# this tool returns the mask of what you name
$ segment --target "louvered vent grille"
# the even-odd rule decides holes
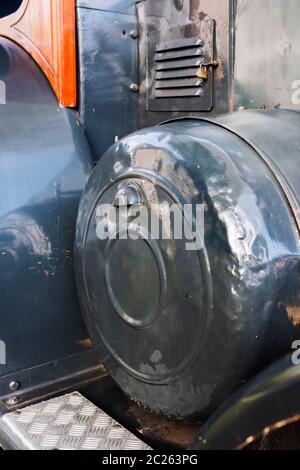
[[[203,45],[202,40],[198,37],[191,38],[162,43],[157,46],[155,52],[155,99],[168,98],[181,98],[202,96],[203,92],[202,88],[203,84],[203,80],[198,77],[198,72],[203,60]]]
[[[215,21],[208,19],[204,21],[200,20],[184,25],[177,26],[168,30],[164,29],[154,29],[148,32],[146,38],[146,80],[142,81],[146,94],[146,111],[151,112],[167,112],[172,113],[183,112],[187,113],[196,112],[211,111],[213,106],[213,96],[214,74],[211,69],[205,79],[201,70],[201,64],[211,62],[214,57]]]

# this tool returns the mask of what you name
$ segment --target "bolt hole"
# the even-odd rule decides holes
[[[127,31],[123,30],[122,33],[122,34],[125,38],[127,35]]]

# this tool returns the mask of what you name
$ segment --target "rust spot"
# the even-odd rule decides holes
[[[258,446],[253,447],[253,450],[263,449],[264,448],[269,450],[273,449],[277,449],[277,446],[274,447],[274,443],[270,442],[265,448],[264,446],[266,445],[268,438],[274,434],[278,431],[283,430],[288,428],[286,427],[299,423],[300,419],[300,415],[296,415],[286,419],[284,419],[264,428],[260,435],[248,437],[241,446],[238,447],[239,450],[245,449],[246,447],[250,445],[256,441]],[[299,437],[299,428],[297,434]]]
[[[229,101],[229,111],[232,112],[234,111],[235,102],[235,98],[233,94],[232,94]]]
[[[225,75],[224,65],[223,62],[219,62],[219,66],[216,69],[216,76],[217,80],[221,80],[224,79]]]
[[[87,349],[92,347],[92,342],[90,338],[86,338],[86,339],[79,341],[78,342],[82,347]]]
[[[289,318],[292,322],[294,327],[300,325],[300,306],[287,306],[286,308],[288,315]]]
[[[193,442],[200,430],[201,425],[200,423],[186,424],[172,422],[166,419],[150,413],[146,410],[134,404],[131,407],[129,411],[134,415],[140,425],[139,432],[148,436],[148,438],[160,441],[180,447],[184,448],[188,448]]]

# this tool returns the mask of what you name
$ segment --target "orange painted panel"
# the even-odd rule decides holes
[[[15,13],[0,20],[0,35],[10,38],[22,46],[27,52],[31,54],[47,76],[60,102],[63,106],[70,107],[76,106],[76,23],[75,0],[24,0],[21,6]]]

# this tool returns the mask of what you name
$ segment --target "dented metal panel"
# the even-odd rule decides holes
[[[164,120],[185,114],[198,116],[203,115],[225,113],[231,109],[232,56],[233,48],[232,22],[233,18],[233,2],[229,0],[216,1],[206,0],[166,0],[162,1],[152,0],[137,2],[137,10],[139,29],[139,59],[140,89],[138,107],[138,128],[158,123]],[[153,99],[153,77],[155,73],[155,46],[164,43],[176,40],[186,40],[197,36],[204,45],[204,55],[209,61],[215,59],[218,63],[218,68],[208,70],[208,82],[201,85],[192,96],[187,90],[185,99],[174,99],[180,97],[180,90],[174,95],[173,91],[168,92],[170,100]],[[194,76],[194,71],[187,62],[186,68],[174,68],[168,78],[184,78]],[[190,65],[194,66],[196,58],[194,58]],[[199,58],[197,65],[201,64],[201,56]],[[195,95],[201,97],[195,100]]]
[[[236,5],[234,83],[234,106],[236,110],[240,107],[251,108],[268,107],[275,108],[300,109],[300,30],[299,26],[300,4],[299,0],[238,0]]]

